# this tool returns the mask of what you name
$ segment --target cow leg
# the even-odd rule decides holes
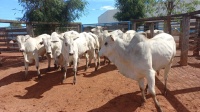
[[[95,50],[93,50],[87,53],[89,53],[89,65],[91,66],[92,59],[94,59],[95,67],[95,72],[97,69],[97,63]]]
[[[85,55],[86,59],[86,63],[85,72],[88,68],[88,66],[89,58],[88,60],[89,56],[87,52]]]
[[[41,76],[39,68],[39,58],[36,54],[35,57],[35,65],[37,70],[38,78],[41,78]]]
[[[24,78],[27,79],[28,72],[28,68],[29,64],[30,63],[24,62],[25,66],[25,74]]]
[[[96,53],[97,55],[97,61],[98,59],[97,64],[97,70],[100,65],[100,59],[99,50],[98,48]]]
[[[69,62],[65,62],[64,67],[64,73],[62,83],[64,83],[65,78],[66,80],[66,75],[68,67],[67,63]]]
[[[166,97],[167,93],[167,85],[168,75],[172,65],[172,61],[173,61],[172,59],[171,62],[165,67],[164,74],[164,81],[165,85],[164,86],[164,94]]]
[[[142,100],[142,106],[146,101],[145,92],[144,79],[145,78],[142,78],[138,80],[139,86],[142,94],[142,98],[143,102]]]
[[[50,70],[51,58],[50,56],[47,56],[48,64],[47,71],[49,71]]]
[[[73,67],[74,73],[73,85],[77,84],[76,83],[77,68],[78,58],[74,58],[73,63],[74,63]]]
[[[103,55],[104,59],[104,66],[106,63],[106,57],[104,56]]]
[[[96,72],[99,66],[98,62],[97,61],[98,56],[97,58],[95,51],[94,49],[93,56],[93,57],[95,65],[95,70]]]
[[[147,77],[148,84],[148,88],[149,92],[152,96],[157,110],[158,112],[162,112],[162,110],[158,101],[157,100],[155,90],[155,71],[153,70],[149,70]]]

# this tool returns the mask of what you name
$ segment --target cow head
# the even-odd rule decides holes
[[[71,33],[65,33],[64,36],[63,44],[65,48],[66,51],[64,52],[67,52],[67,55],[73,55],[74,53],[74,46],[75,48],[74,44],[74,40],[77,38],[74,38],[70,37]]]
[[[116,39],[120,37],[118,37],[119,35],[118,36],[115,32],[111,32],[113,33],[109,33],[111,34],[104,40],[103,45],[102,45],[100,50],[99,53],[100,56],[107,56],[107,57],[112,54],[113,50],[114,52],[115,43]]]
[[[20,52],[24,52],[25,50],[25,45],[26,41],[31,37],[28,35],[23,36],[25,35],[18,35],[16,39],[16,41],[18,44],[19,50]]]
[[[52,47],[51,38],[49,37],[45,37],[47,38],[42,38],[42,42],[39,44],[43,43],[41,44],[45,44],[44,45],[47,55],[50,55],[52,52]]]

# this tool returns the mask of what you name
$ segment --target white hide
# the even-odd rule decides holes
[[[91,60],[94,59],[95,61],[95,71],[97,66],[96,59],[95,48],[95,44],[96,42],[93,36],[88,33],[84,32],[80,33],[78,37],[72,37],[70,36],[71,32],[66,32],[64,36],[63,46],[62,51],[64,58],[66,61],[66,63],[70,63],[72,60],[74,65],[73,67],[74,73],[74,84],[76,83],[76,79],[77,65],[79,57],[82,57],[85,53],[86,59],[86,70],[87,68],[89,63],[91,63]],[[65,71],[67,71],[67,64],[65,64]],[[64,80],[66,77],[66,73],[68,72],[65,72],[64,75]]]
[[[156,107],[158,107],[159,111],[161,111],[160,105],[159,104],[155,96],[156,96],[155,89],[155,71],[161,69],[161,68],[165,68],[165,91],[166,89],[166,83],[169,71],[171,67],[172,61],[175,55],[176,51],[175,41],[171,35],[164,33],[158,35],[151,39],[146,38],[144,33],[137,33],[129,43],[126,42],[114,33],[113,35],[111,32],[111,36],[106,39],[99,53],[102,55],[107,56],[110,60],[110,61],[114,63],[122,74],[127,77],[135,80],[138,81],[140,87],[142,91],[142,95],[144,100],[146,99],[145,97],[144,88],[145,90],[144,83],[144,77],[145,79],[146,77],[149,88],[148,89],[150,94],[152,94]]]
[[[62,58],[63,60],[61,51],[62,47],[62,41],[59,39],[62,38],[62,34],[58,34],[57,32],[53,32],[49,38],[43,38],[43,43],[47,52],[47,56],[48,55],[52,54],[53,55],[54,63],[55,66],[53,67],[57,68],[60,64],[62,68],[63,64],[64,63],[59,63],[57,62],[62,62]],[[49,62],[48,69],[50,69],[50,63],[52,62]]]
[[[40,43],[42,40],[42,38],[47,38],[50,36],[47,34],[43,34],[38,36],[34,38],[33,38],[28,35],[22,36],[24,35],[18,35],[16,39],[18,43],[19,49],[22,53],[24,57],[25,67],[25,79],[28,73],[28,67],[29,63],[32,63],[34,59],[35,60],[35,64],[37,69],[38,75],[39,76],[40,76],[39,65],[39,56],[44,56],[45,52],[46,52],[43,44],[42,46]]]

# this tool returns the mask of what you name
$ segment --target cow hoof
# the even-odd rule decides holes
[[[65,68],[64,70],[64,67],[61,67],[61,72],[64,72]]]
[[[49,66],[46,70],[47,72],[50,71],[50,67]]]
[[[167,90],[165,88],[163,95],[166,96],[167,96]]]
[[[85,67],[85,71],[87,71],[88,67]]]
[[[38,79],[41,79],[41,75],[38,75]]]
[[[95,71],[99,70],[98,69],[98,67],[95,67]]]

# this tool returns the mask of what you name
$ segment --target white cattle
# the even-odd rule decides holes
[[[39,62],[39,56],[44,56],[45,52],[46,52],[43,44],[42,46],[40,43],[42,40],[42,38],[47,38],[51,36],[47,34],[43,34],[38,36],[34,38],[33,38],[28,35],[24,35],[26,36],[21,35],[17,36],[16,40],[18,44],[19,48],[19,49],[22,53],[24,57],[25,71],[25,78],[26,78],[28,73],[28,69],[29,63],[32,63],[34,59],[35,61],[35,65],[37,70],[38,76],[39,77],[40,77]],[[49,58],[48,59],[49,61]]]
[[[134,30],[129,30],[127,31],[123,34],[123,38],[122,39],[127,42],[130,42],[134,35],[135,35],[136,31]]]
[[[144,91],[145,89],[144,82],[144,78],[148,79],[147,80],[148,88],[149,93],[153,96],[153,99],[158,110],[158,111],[162,111],[160,106],[159,103],[156,98],[155,87],[155,71],[160,69],[165,68],[164,76],[165,82],[165,86],[164,93],[166,93],[166,85],[169,71],[171,67],[173,59],[176,53],[176,47],[175,42],[172,36],[168,34],[164,33],[159,34],[155,36],[155,37],[151,39],[147,39],[145,33],[137,33],[130,42],[130,43],[125,42],[125,41],[118,37],[118,35],[114,35],[111,33],[110,37],[107,38],[104,43],[99,53],[102,55],[107,56],[117,67],[122,74],[127,77],[135,80],[138,81],[140,89],[141,89],[142,95],[144,101],[146,100]]]
[[[111,32],[113,33],[112,34],[118,35],[118,37],[122,39],[126,42],[130,42],[134,35],[135,35],[136,31],[134,30],[129,30],[124,33],[120,30],[115,30]],[[108,36],[108,35],[107,34],[107,36]]]
[[[54,68],[58,68],[59,64],[60,65],[62,70],[63,65],[62,60],[63,58],[61,57],[63,57],[61,52],[62,46],[62,40],[61,42],[60,37],[61,39],[63,34],[58,34],[57,32],[53,32],[50,37],[46,38],[43,38],[43,42],[42,40],[41,44],[44,44],[47,54],[47,56],[51,57],[50,54],[54,55],[53,56],[54,62]],[[50,63],[52,62],[49,62],[48,69],[49,71],[50,67]]]
[[[90,36],[91,34],[90,38],[91,36],[95,39],[93,40],[92,38],[91,43],[92,41],[95,46],[93,47],[95,47],[95,51],[97,55],[97,61],[98,59],[97,64],[97,70],[100,64],[100,59],[99,52],[100,48],[98,36],[93,33],[89,32]],[[95,40],[95,41],[94,42],[94,40]]]
[[[72,38],[70,35],[72,34],[70,32],[66,32],[64,35],[64,39],[63,44],[62,51],[65,61],[65,70],[63,82],[66,77],[67,69],[68,68],[67,63],[71,63],[69,62],[73,61],[74,78],[73,83],[74,85],[76,82],[77,65],[79,57],[83,56],[85,53],[86,61],[86,66],[85,70],[87,70],[88,66],[88,64],[90,64],[92,59],[94,59],[95,63],[95,70],[97,70],[97,64],[96,60],[95,47],[94,42],[95,44],[95,39],[88,33],[84,32],[79,34],[80,35],[76,38]],[[88,59],[89,57],[89,61]]]
[[[154,30],[153,35],[153,37],[158,34],[163,33],[165,32],[162,30]],[[150,30],[145,31],[146,35],[147,33],[147,38],[152,38],[151,35],[151,34]]]
[[[108,38],[109,34],[108,30],[104,30],[104,27],[100,26],[98,26],[96,27],[92,29],[91,28],[91,32],[92,32],[98,36],[98,39],[100,47],[101,49],[101,47],[103,44],[103,43],[107,36]],[[108,58],[104,56],[104,64],[105,64],[107,60],[109,64],[111,62],[107,59]]]

